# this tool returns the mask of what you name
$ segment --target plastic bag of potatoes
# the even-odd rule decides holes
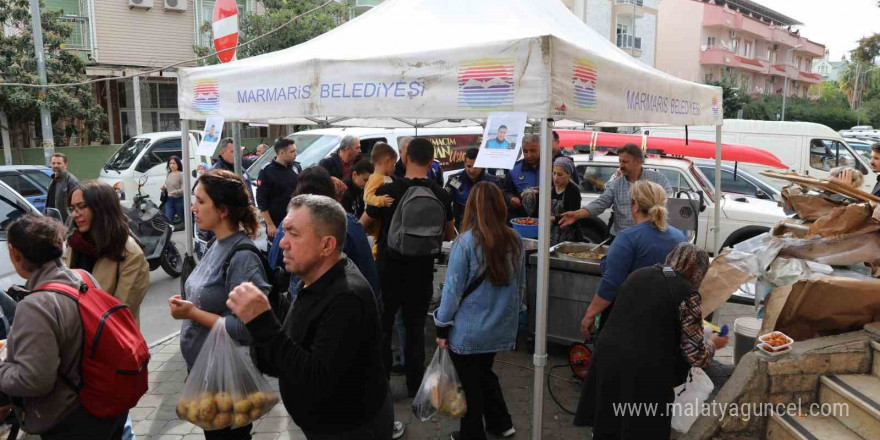
[[[233,341],[225,329],[224,319],[220,318],[216,322],[203,346],[195,363],[187,379],[183,394],[177,404],[177,414],[180,419],[188,421],[206,430],[220,429],[229,427],[238,428],[252,423],[271,410],[280,399],[250,360],[243,348]]]
[[[466,399],[454,366],[447,351],[438,347],[432,360],[426,371],[420,388],[413,401],[412,408],[414,413],[421,421],[425,421],[438,413],[457,418],[463,417],[467,410]]]

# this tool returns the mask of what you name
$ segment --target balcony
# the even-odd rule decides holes
[[[746,71],[764,74],[767,74],[767,65],[759,60],[744,57],[736,54],[726,48],[715,46],[709,46],[703,48],[700,55],[700,63],[703,65],[717,65],[740,69]]]
[[[787,77],[793,80],[797,80],[799,76],[799,71],[795,67],[795,66],[783,64],[776,64],[770,66],[768,74],[772,76]]]
[[[644,17],[644,4],[643,0],[615,0],[613,7],[613,14],[617,16],[623,15],[632,16],[634,12],[637,17]]]
[[[813,73],[808,72],[800,71],[797,79],[804,82],[812,84],[820,84],[822,80],[821,75]]]
[[[627,49],[632,48],[640,51],[642,48],[641,41],[641,37],[634,37],[628,34],[618,34],[616,43],[619,48],[623,49]]]
[[[65,48],[69,50],[80,51],[91,51],[93,46],[91,38],[90,27],[88,17],[80,16],[66,15],[59,18],[59,21],[72,27],[72,32],[68,38],[64,41]]]

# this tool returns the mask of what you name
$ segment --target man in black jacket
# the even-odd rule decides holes
[[[227,304],[252,335],[259,371],[280,378],[280,393],[286,409],[308,439],[391,439],[393,423],[393,403],[381,360],[379,311],[369,285],[357,268],[342,252],[346,231],[346,214],[336,201],[326,196],[300,195],[291,200],[289,212],[283,223],[285,234],[280,245],[284,252],[285,268],[301,278],[298,296],[283,326],[276,319],[264,294],[250,283],[244,283],[230,293]]]
[[[235,173],[234,164],[234,142],[232,138],[227,138],[220,141],[221,148],[216,161],[211,169],[223,169]],[[252,187],[250,177],[246,170],[245,164],[242,163],[242,177],[246,184],[252,203],[254,202],[254,196]]]
[[[268,237],[270,244],[277,230],[287,213],[287,208],[297,184],[298,167],[296,165],[297,148],[293,140],[286,138],[281,138],[276,141],[274,147],[276,158],[261,169],[258,176],[256,196],[257,206],[266,224]]]
[[[62,216],[62,220],[66,222],[69,214],[67,207],[67,201],[70,193],[80,185],[77,178],[68,172],[68,158],[62,153],[56,153],[50,157],[50,163],[53,173],[51,178],[45,205],[45,208],[54,208],[59,210]]]
[[[351,135],[347,135],[342,139],[339,147],[336,152],[320,161],[319,165],[327,170],[333,178],[343,181],[351,176],[351,169],[355,160],[361,151],[359,138]]]

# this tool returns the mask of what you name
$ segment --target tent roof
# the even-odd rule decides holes
[[[679,79],[637,61],[573,15],[559,0],[387,0],[378,7],[318,37],[294,47],[225,64],[180,70],[179,102],[182,118],[201,120],[216,112],[233,121],[278,121],[295,118],[332,117],[431,119],[482,119],[491,111],[525,111],[533,118],[687,125],[720,123],[721,89]]]

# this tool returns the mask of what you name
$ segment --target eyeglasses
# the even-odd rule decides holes
[[[88,205],[84,202],[79,202],[81,203],[69,205],[68,210],[71,215],[77,211],[83,211],[88,208]]]

